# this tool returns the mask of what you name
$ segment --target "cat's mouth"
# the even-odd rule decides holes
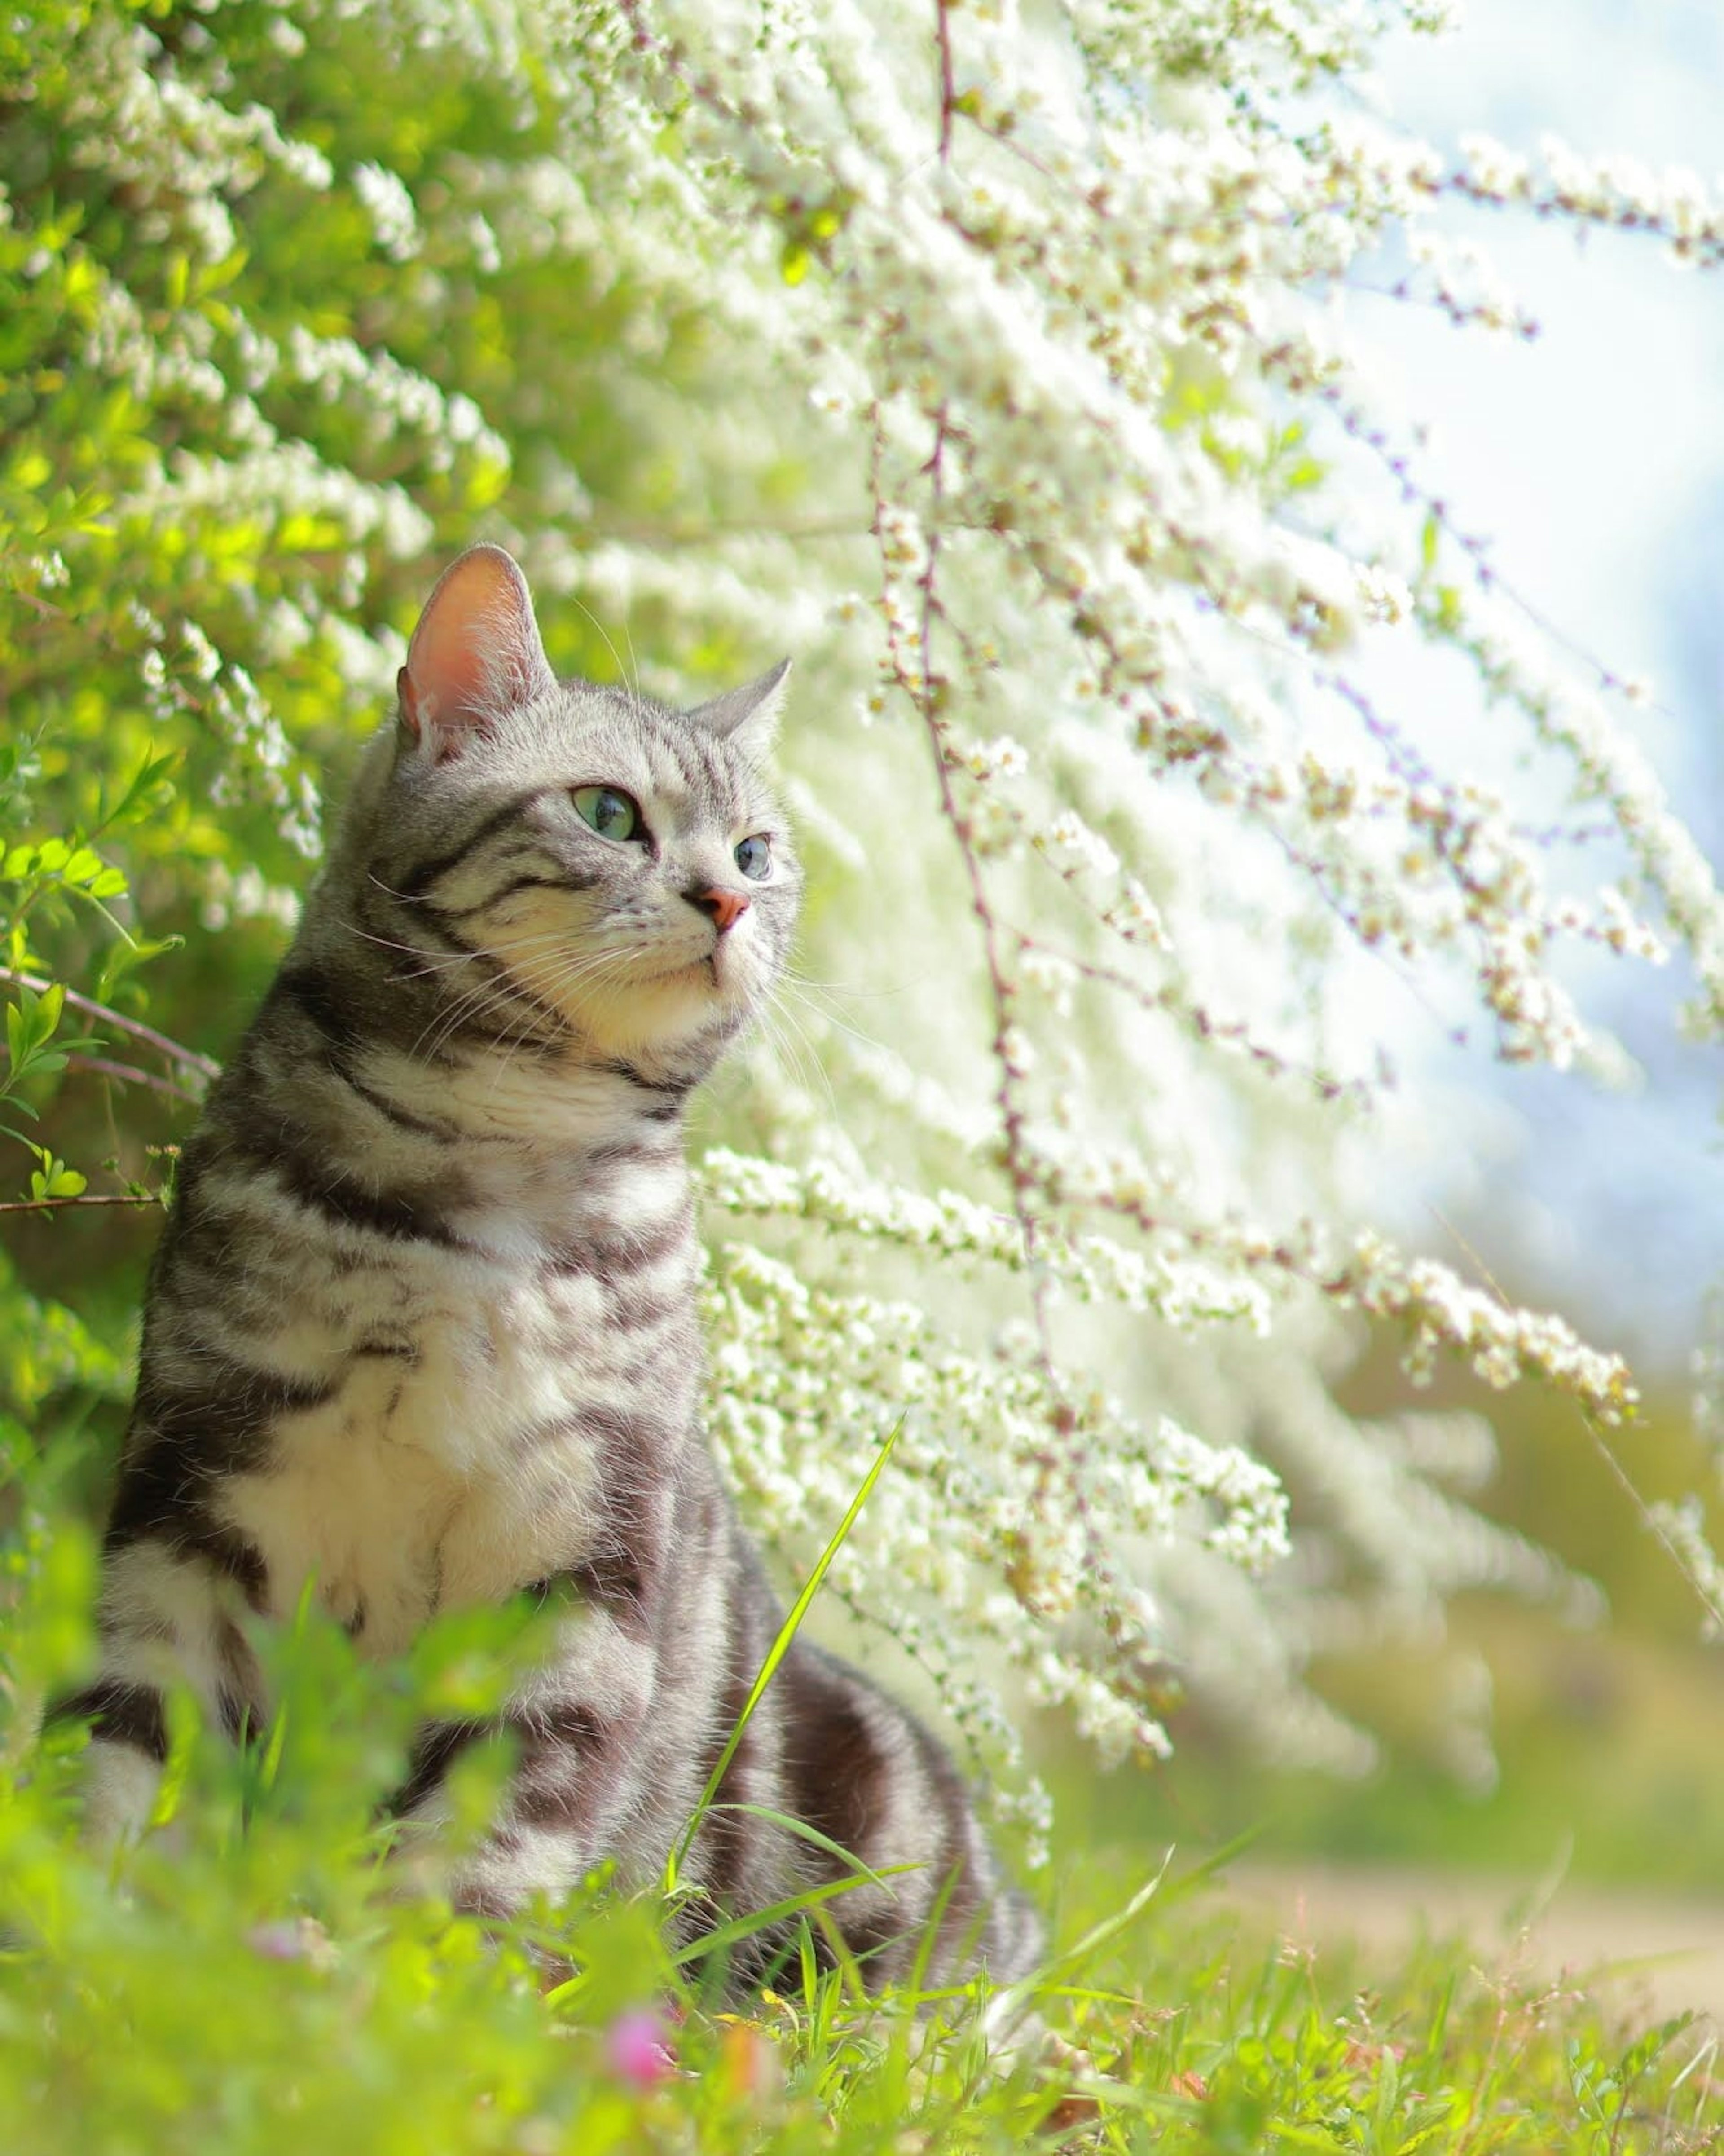
[[[678,982],[725,991],[736,987],[740,960],[720,942],[709,952],[671,962],[644,979],[642,985],[669,985]]]

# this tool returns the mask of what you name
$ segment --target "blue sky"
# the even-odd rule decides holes
[[[1542,326],[1532,346],[1450,331],[1421,309],[1356,314],[1398,374],[1405,408],[1434,425],[1426,469],[1471,530],[1490,532],[1498,569],[1554,625],[1622,673],[1650,676],[1657,695],[1644,737],[1670,791],[1715,862],[1724,863],[1724,276],[1675,270],[1655,244],[1482,213],[1470,225]],[[1603,1344],[1625,1347],[1648,1367],[1679,1365],[1693,1340],[1706,1286],[1724,1276],[1724,1152],[1718,1137],[1724,1048],[1679,1042],[1672,1028],[1680,979],[1615,967],[1598,975],[1589,1009],[1610,1019],[1642,1065],[1644,1082],[1630,1096],[1602,1094],[1583,1081],[1434,1057],[1430,1075],[1486,1096],[1459,1125],[1465,1138],[1433,1148],[1403,1229],[1426,1248],[1465,1265],[1449,1222],[1523,1296],[1565,1307]],[[1398,39],[1383,73],[1393,113],[1413,131],[1447,148],[1473,128],[1529,151],[1549,131],[1578,149],[1625,151],[1655,166],[1682,162],[1724,186],[1724,5],[1708,0],[1471,0],[1462,28],[1446,40]]]

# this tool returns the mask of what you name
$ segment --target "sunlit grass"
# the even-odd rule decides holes
[[[435,1901],[385,1897],[376,1863],[339,1825],[352,1807],[339,1789],[316,1809],[269,1811],[237,1840],[206,1830],[207,1775],[201,1753],[188,1779],[177,1851],[157,1838],[108,1874],[69,1839],[52,1763],[0,1814],[11,1944],[0,1965],[0,2144],[13,2156],[171,2150],[200,2156],[288,2156],[288,2151],[525,2152],[526,2156],[599,2156],[608,2151],[830,2151],[839,2156],[1074,2148],[1122,2151],[1395,2150],[1691,2151],[1717,2146],[1722,2118],[1705,2031],[1681,2023],[1614,2034],[1583,1997],[1475,1965],[1464,1948],[1426,1948],[1378,1988],[1362,1990],[1347,1957],[1249,1939],[1195,1895],[1155,1881],[1109,1880],[1081,1850],[1065,1867],[1065,1940],[1034,2000],[1046,2030],[991,2053],[982,1993],[868,1999],[849,1971],[816,1966],[813,1927],[774,1990],[730,2001],[662,1943],[659,1899],[595,1892],[572,1908],[489,1935]],[[572,1971],[547,1984],[547,1948]]]

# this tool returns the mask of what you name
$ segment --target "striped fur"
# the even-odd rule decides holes
[[[368,749],[343,828],[280,973],[187,1144],[149,1291],[140,1380],[106,1544],[100,1679],[70,1707],[93,1717],[92,1824],[107,1835],[141,1825],[167,1748],[161,1687],[187,1680],[236,1741],[269,1717],[248,1626],[291,1615],[307,1582],[368,1655],[397,1655],[436,1612],[532,1591],[557,1599],[557,1650],[501,1716],[518,1758],[500,1817],[449,1882],[463,1907],[496,1915],[567,1891],[603,1861],[630,1885],[655,1878],[693,1810],[781,1619],[700,1434],[695,1233],[681,1129],[686,1098],[769,993],[786,958],[800,882],[793,851],[757,767],[778,676],[688,715],[550,675],[520,572],[495,548],[464,555],[433,594],[402,675],[401,716]],[[1033,1919],[1001,1881],[952,1764],[917,1722],[841,1661],[798,1642],[744,1734],[721,1798],[796,1815],[872,1866],[918,1868],[831,1905],[851,1948],[882,1979],[910,1966],[937,1897],[947,1897],[933,1969],[1021,1976],[1036,1950]],[[688,1870],[714,1907],[763,1907],[839,1869],[803,1838],[728,1808],[709,1815]],[[457,1722],[423,1731],[397,1807],[434,1829],[449,1764],[494,1727]],[[600,785],[639,804],[642,834],[602,837],[575,809],[576,792]],[[764,836],[768,874],[745,874],[737,847]],[[770,1939],[733,1972],[758,1976]]]

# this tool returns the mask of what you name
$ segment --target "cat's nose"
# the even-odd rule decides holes
[[[685,890],[683,895],[692,904],[710,916],[721,934],[726,932],[747,909],[750,902],[748,897],[738,891],[714,886],[695,886]]]

